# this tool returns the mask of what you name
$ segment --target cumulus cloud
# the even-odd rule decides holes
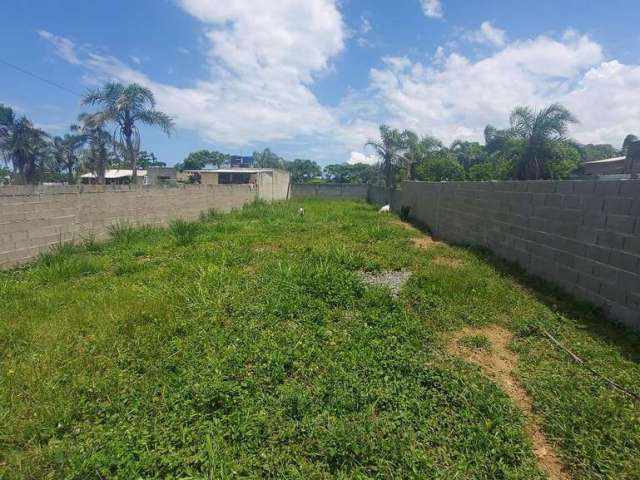
[[[352,151],[349,159],[346,163],[352,164],[363,163],[372,165],[378,163],[378,161],[376,157],[364,154],[364,153],[356,151]]]
[[[139,71],[130,68],[117,58],[92,54],[78,58],[71,42],[51,34],[40,35],[53,44],[70,63],[81,63],[92,71],[90,76],[95,82],[112,79],[143,84],[154,90],[160,108],[173,116],[181,127],[197,130],[206,141],[230,144],[247,144],[257,141],[272,141],[302,135],[320,134],[335,128],[334,118],[329,109],[320,104],[310,88],[316,77],[329,69],[332,58],[344,48],[345,33],[342,18],[334,0],[282,0],[215,3],[205,0],[180,0],[179,5],[203,24],[208,45],[209,77],[197,80],[187,89],[156,82]]]
[[[373,101],[386,107],[386,117],[393,125],[435,135],[448,142],[458,138],[481,140],[484,127],[488,124],[505,125],[510,111],[517,105],[528,105],[540,108],[553,102],[561,102],[571,109],[581,122],[570,131],[574,137],[583,142],[610,142],[617,145],[626,134],[636,129],[634,122],[640,114],[640,66],[622,64],[614,60],[606,62],[602,46],[585,35],[569,32],[559,38],[542,36],[529,40],[512,42],[489,56],[473,61],[458,53],[452,53],[431,64],[411,61],[404,57],[386,59],[383,68],[373,69],[370,74]]]
[[[406,56],[392,56],[381,59],[381,65],[369,71],[369,87],[350,92],[335,107],[322,104],[311,90],[317,77],[330,71],[332,59],[344,49],[347,33],[335,0],[288,0],[229,2],[212,7],[210,2],[202,0],[181,0],[180,5],[202,23],[208,49],[207,57],[208,75],[187,87],[178,87],[157,81],[116,57],[91,53],[75,47],[72,41],[45,31],[38,34],[52,44],[57,55],[69,62],[84,67],[85,82],[96,83],[111,80],[140,83],[154,90],[160,109],[175,117],[178,127],[197,131],[205,141],[230,146],[285,142],[300,149],[298,156],[323,160],[367,161],[362,147],[367,139],[377,137],[380,123],[434,135],[449,143],[456,138],[481,140],[486,124],[506,125],[509,113],[516,105],[545,106],[552,102],[563,102],[579,119],[581,123],[572,127],[571,134],[580,141],[619,144],[625,135],[636,130],[640,111],[640,65],[630,65],[605,57],[602,46],[587,36],[570,30],[559,37],[542,35],[535,38],[508,42],[504,33],[486,21],[477,33],[496,49],[480,58],[471,59],[455,51],[455,45],[438,49],[429,61],[418,61]]]
[[[471,32],[467,35],[468,39],[473,42],[486,44],[498,47],[502,47],[505,43],[506,37],[505,31],[495,27],[488,21],[484,21],[481,25],[479,30]]]
[[[443,18],[443,10],[442,5],[440,0],[420,0],[421,5],[424,13],[427,17],[436,18]]]

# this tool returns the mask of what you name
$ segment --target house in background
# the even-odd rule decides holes
[[[635,178],[640,174],[640,141],[630,143],[626,156],[614,157],[613,158],[584,162],[582,165],[584,169],[584,175],[606,179],[607,178],[624,178],[628,177]]]
[[[150,167],[147,169],[141,169],[137,170],[138,183],[145,185],[176,184],[176,169],[172,167]],[[105,172],[105,185],[126,185],[132,182],[132,169],[107,169]],[[97,175],[93,172],[81,175],[81,182],[84,184],[98,184]]]
[[[260,177],[267,176],[273,176],[275,172],[287,173],[283,171],[272,169],[234,168],[220,168],[218,169],[185,170],[177,174],[177,180],[186,183],[197,183],[205,185],[234,184],[257,184]]]
[[[253,167],[255,162],[253,156],[243,156],[233,155],[229,157],[228,163],[229,167],[234,168],[248,168]]]
[[[120,185],[131,184],[133,173],[131,169],[107,169],[105,172],[105,185]],[[97,175],[93,172],[92,172],[81,175],[81,182],[84,184],[97,184],[98,182]],[[143,180],[139,183],[147,184],[147,170],[137,170],[136,175]]]

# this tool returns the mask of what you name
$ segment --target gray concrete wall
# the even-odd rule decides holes
[[[0,186],[0,268],[5,268],[31,260],[40,253],[62,243],[81,240],[90,236],[100,239],[108,238],[108,227],[116,222],[125,221],[137,224],[164,225],[176,218],[193,219],[210,209],[225,211],[240,207],[255,200],[259,196],[269,201],[286,199],[286,190],[281,180],[277,190],[271,183],[263,196],[260,185],[256,188],[250,185],[185,185],[173,187],[149,186],[109,186],[87,185],[47,187],[43,186]]]
[[[259,198],[268,201],[286,199],[290,198],[290,176],[287,171],[275,169],[272,171],[258,173]]]
[[[396,212],[403,205],[411,206],[411,218],[427,227],[437,236],[452,242],[484,246],[504,258],[520,264],[525,270],[554,283],[580,298],[602,307],[608,316],[640,330],[640,180],[618,181],[532,181],[510,182],[451,182],[447,183],[403,182],[400,191],[395,192],[392,205]],[[372,187],[368,198],[379,204],[380,190]]]
[[[291,198],[297,199],[310,198],[339,199],[354,199],[363,200],[367,199],[368,186],[356,184],[291,184]]]

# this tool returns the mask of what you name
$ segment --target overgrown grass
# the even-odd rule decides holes
[[[571,300],[480,252],[441,245],[418,252],[409,242],[412,234],[364,203],[307,201],[303,218],[296,215],[300,202],[253,205],[228,215],[208,214],[198,224],[180,224],[164,230],[123,225],[114,228],[112,242],[67,247],[26,267],[0,274],[0,478],[307,478],[420,478],[529,479],[542,478],[523,426],[523,416],[506,395],[485,376],[446,353],[446,334],[464,326],[498,323],[518,333],[512,345],[520,355],[519,377],[529,391],[546,430],[576,478],[638,479],[640,438],[639,406],[602,384],[535,333],[532,324],[544,326],[603,373],[627,385],[640,385],[640,367],[629,359],[640,351],[639,337],[606,323],[595,310]],[[386,289],[364,286],[357,271],[410,269],[415,273],[397,300]],[[430,259],[444,255],[464,260],[455,269]]]

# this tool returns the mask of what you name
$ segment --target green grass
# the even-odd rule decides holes
[[[575,302],[483,252],[441,245],[426,251],[415,250],[409,238],[416,235],[364,203],[311,201],[254,205],[228,215],[209,213],[198,223],[174,224],[168,230],[117,225],[109,242],[66,247],[23,268],[0,273],[0,478],[128,479],[135,478],[334,478],[543,479],[523,426],[523,415],[503,392],[472,365],[450,356],[445,348],[448,333],[465,326],[498,323],[516,333],[512,346],[520,356],[519,373],[544,427],[576,479],[633,479],[640,471],[640,406],[602,384],[536,333],[536,325],[544,327],[602,373],[628,386],[640,386],[640,366],[632,361],[640,350],[640,337],[605,322],[597,311]],[[357,271],[409,269],[414,273],[397,300],[385,289],[364,285]],[[456,269],[430,260],[442,255],[462,260]],[[295,214],[303,204],[305,217]]]

